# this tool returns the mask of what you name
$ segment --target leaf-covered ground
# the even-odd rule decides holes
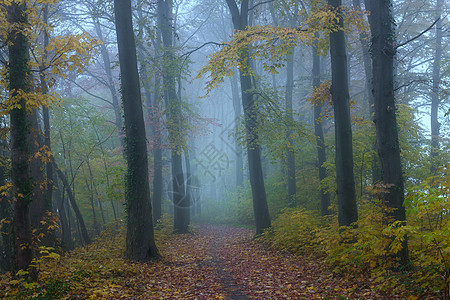
[[[159,246],[164,258],[147,264],[131,263],[122,258],[123,248],[123,236],[109,233],[90,246],[73,251],[57,260],[44,261],[40,267],[40,280],[38,285],[27,289],[19,284],[11,285],[8,278],[4,276],[0,284],[0,298],[19,299],[181,299],[406,299],[395,295],[381,294],[375,291],[371,283],[356,279],[345,279],[333,276],[319,258],[311,257],[301,257],[266,249],[261,243],[252,239],[253,232],[246,229],[221,226],[204,225],[194,228],[192,235],[171,235],[159,239]]]

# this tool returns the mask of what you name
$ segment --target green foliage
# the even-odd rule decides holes
[[[439,293],[448,298],[450,275],[450,202],[448,201],[450,193],[450,166],[441,169],[439,176],[429,178],[419,185],[409,188],[405,203],[408,215],[406,225],[401,222],[394,222],[388,217],[391,209],[382,204],[382,195],[387,188],[379,184],[371,189],[372,197],[359,202],[360,218],[354,227],[344,228],[338,226],[337,216],[322,218],[315,213],[300,208],[286,210],[273,223],[273,228],[264,234],[264,241],[276,248],[302,254],[324,254],[326,263],[330,265],[335,273],[343,275],[363,276],[372,282],[373,288],[399,292],[406,292],[415,295],[422,295]],[[411,269],[398,271],[398,267],[394,254],[401,250],[403,241],[408,238],[411,263]]]
[[[402,165],[405,181],[405,186],[408,187],[415,185],[423,181],[429,176],[430,164],[428,157],[428,141],[423,134],[424,131],[421,127],[420,123],[415,116],[416,110],[407,105],[399,104],[396,111],[398,127],[399,127],[399,145],[401,150]]]
[[[317,237],[317,230],[320,225],[320,217],[315,213],[298,208],[296,209],[285,209],[283,212],[272,224],[273,228],[265,232],[263,236],[264,241],[268,242],[270,245],[279,249],[291,252],[303,254],[309,254],[314,252],[319,246],[319,241]]]
[[[450,297],[450,215],[450,165],[445,166],[447,167],[442,168],[437,176],[429,178],[419,185],[409,188],[405,203],[407,208],[408,220],[409,241],[411,257],[417,268],[417,273],[416,280],[424,290],[429,290],[446,292],[445,296]]]

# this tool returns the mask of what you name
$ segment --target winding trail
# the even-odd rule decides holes
[[[393,295],[383,295],[373,290],[373,283],[367,282],[359,282],[355,278],[346,280],[333,276],[319,258],[310,256],[306,257],[297,256],[266,249],[262,244],[252,239],[253,234],[251,230],[226,226],[206,225],[196,226],[193,234],[171,236],[169,240],[163,242],[160,248],[164,256],[162,261],[148,265],[147,274],[145,285],[134,299],[257,299],[401,299]]]

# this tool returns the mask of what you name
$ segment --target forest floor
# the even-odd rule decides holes
[[[43,262],[40,268],[40,280],[37,286],[22,288],[19,283],[11,284],[5,276],[0,282],[0,298],[19,299],[213,299],[407,299],[398,295],[382,294],[374,289],[374,284],[362,278],[344,278],[333,275],[319,257],[297,256],[268,249],[261,243],[253,239],[253,232],[247,229],[213,225],[199,225],[193,229],[192,234],[178,235],[169,235],[164,239],[159,239],[159,249],[162,255],[161,259],[147,264],[133,263],[122,259],[124,237],[117,238],[114,234],[104,236],[88,247],[77,249],[56,259]]]
[[[360,281],[356,278],[346,279],[334,276],[318,257],[302,257],[268,249],[258,241],[253,240],[253,231],[247,229],[212,225],[203,225],[196,228],[193,235],[176,236],[164,245],[165,257],[163,264],[166,271],[157,273],[161,275],[151,279],[149,287],[153,294],[149,294],[149,298],[214,299],[398,299],[405,299],[398,296],[377,293],[371,284],[365,280]]]

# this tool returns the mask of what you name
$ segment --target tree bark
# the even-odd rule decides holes
[[[127,221],[126,256],[129,260],[146,261],[159,256],[154,237],[148,171],[148,164],[145,128],[141,98],[139,78],[137,64],[136,47],[132,23],[131,0],[114,0],[114,8],[120,67],[123,105],[125,121],[127,173],[125,197],[128,215]]]
[[[244,71],[240,69],[241,95],[246,133],[247,149],[250,182],[252,191],[253,204],[256,232],[257,235],[262,234],[265,229],[271,226],[263,175],[261,159],[261,150],[258,138],[257,115],[258,114],[255,100],[251,92],[252,87],[251,76]],[[244,30],[248,24],[248,12],[249,1],[245,0],[241,1],[240,11],[235,0],[226,0],[232,17],[233,24],[235,30]],[[240,55],[240,60],[249,68],[251,63],[249,53],[249,49],[244,49]]]
[[[316,146],[318,158],[319,182],[322,182],[327,176],[327,169],[323,166],[326,161],[326,151],[323,130],[322,103],[314,103],[314,130],[316,138]],[[320,57],[317,51],[317,46],[313,45],[312,49],[313,57],[313,67],[312,71],[313,75],[313,88],[315,89],[320,86]],[[321,213],[322,216],[329,215],[330,213],[329,206],[330,208],[330,195],[325,189],[321,187],[320,190],[321,199],[320,203]]]
[[[395,28],[394,19],[391,11],[392,3],[390,0],[368,0],[368,7],[370,11],[369,19],[372,35],[372,56],[373,78],[375,109],[375,117],[374,121],[376,126],[377,147],[382,173],[383,182],[386,186],[386,191],[383,195],[383,200],[386,205],[394,210],[387,212],[387,216],[391,219],[390,222],[406,220],[404,204],[404,185],[398,137],[398,130],[395,110],[394,83],[394,57],[396,52],[395,45]],[[407,243],[405,238],[402,250],[392,256],[399,260],[399,263],[404,266],[409,263]]]
[[[336,24],[340,29],[334,32],[330,33],[330,48],[332,75],[332,84],[331,91],[334,109],[335,127],[335,141],[336,155],[335,159],[338,203],[338,218],[340,226],[348,226],[357,221],[358,217],[356,202],[353,163],[352,132],[349,101],[348,80],[348,67],[346,51],[345,36],[343,29],[343,17],[341,16]],[[342,5],[342,0],[328,0],[328,4],[339,11]]]
[[[29,57],[29,52],[28,39],[23,33],[26,27],[27,17],[25,13],[26,7],[26,1],[21,3],[13,2],[7,7],[7,19],[12,29],[8,37],[9,67],[8,71],[9,79],[9,87],[10,97],[17,106],[10,110],[11,167],[11,176],[14,189],[13,192],[13,223],[15,258],[14,266],[15,271],[20,270],[26,270],[31,272],[27,275],[33,279],[37,279],[37,273],[34,268],[30,269],[30,265],[33,258],[32,241],[32,236],[29,206],[33,199],[33,189],[34,183],[31,174],[30,162],[31,158],[30,153],[31,147],[29,138],[31,133],[26,103],[26,99],[18,96],[18,91],[30,92],[30,70],[28,65]]]

